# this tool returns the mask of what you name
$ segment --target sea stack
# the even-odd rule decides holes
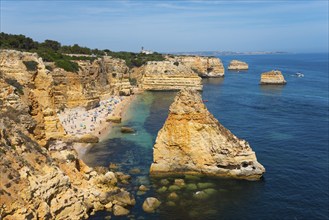
[[[151,175],[191,174],[196,174],[252,180],[256,180],[260,179],[265,171],[265,169],[257,160],[255,153],[246,141],[238,138],[222,125],[216,119],[206,108],[198,91],[189,89],[182,89],[177,95],[169,110],[169,115],[164,125],[158,134],[153,150],[153,162],[150,169]]]
[[[173,61],[178,64],[180,64],[189,67],[202,78],[213,78],[224,77],[224,71],[225,73],[224,67],[222,62],[219,58],[213,57],[192,56],[176,56],[172,58],[171,57],[167,57],[168,60]]]
[[[198,90],[202,90],[202,80],[190,67],[176,63],[172,61],[148,61],[146,65],[143,66],[142,76],[141,83],[140,87],[144,90],[157,91],[178,91],[186,87],[191,88]]]
[[[281,71],[275,70],[271,70],[273,71],[266,72],[261,74],[261,78],[260,83],[262,85],[282,85],[286,84],[286,82],[283,75],[282,75]]]
[[[240,61],[236,60],[232,60],[229,65],[228,68],[228,70],[248,70],[248,68],[249,68],[247,63],[245,62]]]

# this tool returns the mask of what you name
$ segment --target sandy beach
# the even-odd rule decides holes
[[[70,109],[66,109],[62,112],[58,114],[60,120],[67,134],[73,136],[80,137],[86,134],[91,134],[99,137],[100,141],[105,140],[111,130],[112,122],[106,122],[106,118],[110,116],[116,116],[123,117],[125,114],[127,108],[130,104],[134,97],[135,96],[111,96],[110,98],[100,101],[100,105],[98,107],[88,110],[88,111],[81,107]]]

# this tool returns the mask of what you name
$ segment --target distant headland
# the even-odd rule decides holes
[[[193,51],[189,52],[175,52],[172,54],[181,55],[189,55],[208,56],[226,56],[243,55],[257,55],[276,54],[286,54],[289,52],[279,51],[257,51],[243,52],[225,51]]]

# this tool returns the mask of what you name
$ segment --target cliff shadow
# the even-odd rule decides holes
[[[282,92],[285,86],[286,85],[259,85],[260,92],[265,95],[281,95]]]
[[[205,84],[212,85],[221,85],[224,81],[224,77],[221,77],[217,78],[203,78],[202,80],[202,84],[205,85]]]

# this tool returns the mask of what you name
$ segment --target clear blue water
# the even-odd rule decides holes
[[[217,179],[205,177],[193,180],[183,177],[186,183],[211,183],[215,193],[204,200],[199,200],[193,197],[195,190],[182,189],[176,192],[179,197],[174,206],[167,205],[169,192],[162,193],[156,192],[161,186],[158,179],[148,177],[148,170],[152,160],[152,147],[158,131],[162,126],[168,114],[168,109],[176,92],[148,92],[138,96],[128,112],[128,116],[123,123],[136,129],[138,133],[122,135],[119,131],[119,126],[113,130],[108,140],[98,144],[87,153],[83,159],[91,166],[101,165],[106,167],[111,162],[121,165],[120,170],[128,172],[132,168],[140,168],[142,172],[138,174],[133,174],[131,184],[124,186],[129,190],[134,193],[138,203],[131,209],[131,215],[127,217],[113,217],[113,219],[124,219],[128,218],[141,219],[329,219],[328,207],[329,201],[329,191],[328,168],[329,164],[328,129],[328,54],[279,54],[281,55],[229,56],[220,57],[226,68],[230,60],[237,59],[248,62],[250,69],[246,71],[234,72],[226,71],[224,79],[207,79],[203,81],[204,85],[203,98],[209,100],[206,104],[210,112],[226,127],[239,137],[247,140],[256,153],[259,162],[267,169],[262,181],[254,182],[237,180]],[[285,86],[259,86],[260,73],[277,68],[282,71],[287,82]],[[163,201],[158,211],[152,214],[146,214],[140,207],[147,196],[154,196]],[[145,195],[137,196],[137,188],[140,184],[144,184],[152,188]],[[102,219],[111,213],[99,212],[89,219]],[[293,75],[298,71],[304,74],[303,79]],[[172,183],[175,178],[167,178]]]

